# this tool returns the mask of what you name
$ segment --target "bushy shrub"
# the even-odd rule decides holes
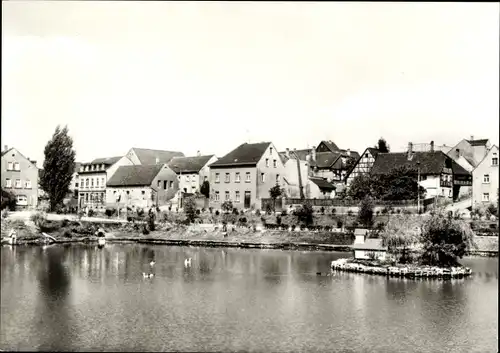
[[[231,201],[224,201],[221,206],[221,209],[225,212],[231,212],[233,209],[233,205]]]
[[[333,215],[335,215],[337,211],[336,208],[332,208],[331,213]]]
[[[305,203],[298,209],[294,212],[297,219],[300,223],[307,225],[312,225],[313,223],[314,218],[313,213],[313,208],[309,203]]]
[[[257,216],[260,216],[261,214],[260,210],[257,209],[255,212],[256,217]]]
[[[349,216],[352,216],[353,214],[353,212],[350,208],[347,212],[348,217]]]
[[[2,219],[6,219],[7,218],[9,214],[9,210],[6,208],[4,209],[2,209],[1,213],[1,217]]]
[[[239,212],[237,208],[233,208],[232,211],[233,214],[235,215],[239,215]]]
[[[366,197],[360,202],[358,214],[358,221],[364,226],[370,228],[373,224],[373,210],[374,206],[373,202],[370,198]]]
[[[46,213],[42,212],[36,212],[30,216],[30,220],[37,226],[40,226],[41,223],[46,221],[47,220],[47,216]]]
[[[88,213],[88,217],[93,217],[94,215],[94,210],[93,209],[89,209]]]
[[[148,217],[148,226],[150,231],[154,231],[155,229],[155,214],[152,212],[151,212]]]
[[[1,201],[0,208],[1,210],[8,209],[11,211],[15,211],[15,210],[17,206],[17,200],[16,196],[12,193],[3,189],[1,189]]]
[[[276,223],[277,225],[281,225],[282,220],[281,216],[277,215],[279,216],[276,216]]]
[[[215,212],[215,216],[219,216],[220,214],[219,210],[216,210]]]
[[[284,216],[282,217],[287,216],[287,212],[284,208],[281,212],[281,216]]]
[[[72,232],[68,229],[66,229],[63,234],[64,237],[67,238],[72,238]]]
[[[142,208],[137,208],[136,213],[139,218],[142,218],[144,215],[144,209]]]
[[[337,220],[337,228],[341,229],[343,227],[343,223],[340,219],[338,222]]]
[[[148,235],[150,233],[146,225],[144,223],[143,227],[142,232],[144,235]]]
[[[107,208],[105,211],[105,213],[107,217],[111,217],[116,213],[116,209],[111,208]]]
[[[269,204],[267,204],[266,207],[266,214],[270,215],[273,211],[273,209],[271,205]]]
[[[201,214],[201,210],[199,209],[196,210],[196,215],[200,215]]]
[[[71,222],[67,219],[63,219],[61,223],[62,228],[63,227],[67,227],[70,223]]]

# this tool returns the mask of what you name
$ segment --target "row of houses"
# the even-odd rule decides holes
[[[453,147],[409,143],[406,151],[383,153],[370,146],[362,153],[340,148],[332,141],[322,141],[316,146],[304,149],[288,148],[279,152],[272,142],[244,143],[218,159],[214,154],[185,156],[182,152],[139,148],[132,148],[123,156],[99,158],[87,163],[77,163],[71,187],[72,197],[79,208],[103,209],[107,207],[123,207],[127,206],[148,207],[152,205],[182,207],[182,201],[186,196],[199,195],[203,184],[209,184],[209,194],[204,205],[219,208],[224,201],[231,201],[236,209],[261,208],[261,200],[269,197],[269,189],[276,185],[284,188],[287,198],[335,198],[337,194],[349,186],[356,177],[362,174],[387,174],[392,168],[407,165],[418,170],[421,185],[426,189],[426,198],[440,197],[454,201],[469,197],[474,207],[497,201],[498,193],[498,147],[490,145],[488,139],[476,140],[472,138],[463,140]],[[16,195],[20,206],[36,206],[40,195],[36,162],[26,157],[14,148],[5,148],[2,154],[2,188],[9,189]]]

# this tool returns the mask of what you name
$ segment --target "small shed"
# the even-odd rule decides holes
[[[364,243],[368,233],[368,229],[358,228],[357,227],[354,231],[354,233],[355,239],[354,244],[362,244]]]
[[[382,239],[365,239],[363,243],[355,243],[352,248],[353,248],[354,256],[355,259],[370,259],[385,260],[387,257],[387,248],[382,245]]]

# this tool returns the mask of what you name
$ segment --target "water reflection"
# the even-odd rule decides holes
[[[497,310],[497,260],[473,259],[469,266],[480,268],[482,275],[466,280],[441,281],[411,280],[337,272],[329,276],[316,276],[317,272],[328,272],[330,261],[349,254],[335,253],[176,247],[107,244],[102,250],[90,245],[47,248],[44,252],[39,248],[2,249],[2,277],[1,348],[60,350],[67,349],[111,351],[123,350],[175,351],[335,351],[339,349],[357,351],[419,351],[424,352],[473,350],[476,346],[487,352],[496,346]],[[143,278],[142,273],[151,271],[156,275],[152,278]],[[186,258],[192,258],[191,266],[183,265]]]

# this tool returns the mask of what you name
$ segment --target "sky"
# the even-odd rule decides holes
[[[362,151],[384,136],[393,151],[404,150],[409,142],[454,145],[464,138],[486,138],[499,145],[499,4],[495,3],[227,2],[152,2],[2,1],[2,145],[14,146],[25,155],[42,163],[44,147],[58,124],[68,126],[78,160],[85,162],[97,158],[123,155],[132,147],[182,151],[185,155],[214,154],[220,157],[244,142],[272,141],[278,150],[316,146],[322,139],[332,140],[341,148]]]

